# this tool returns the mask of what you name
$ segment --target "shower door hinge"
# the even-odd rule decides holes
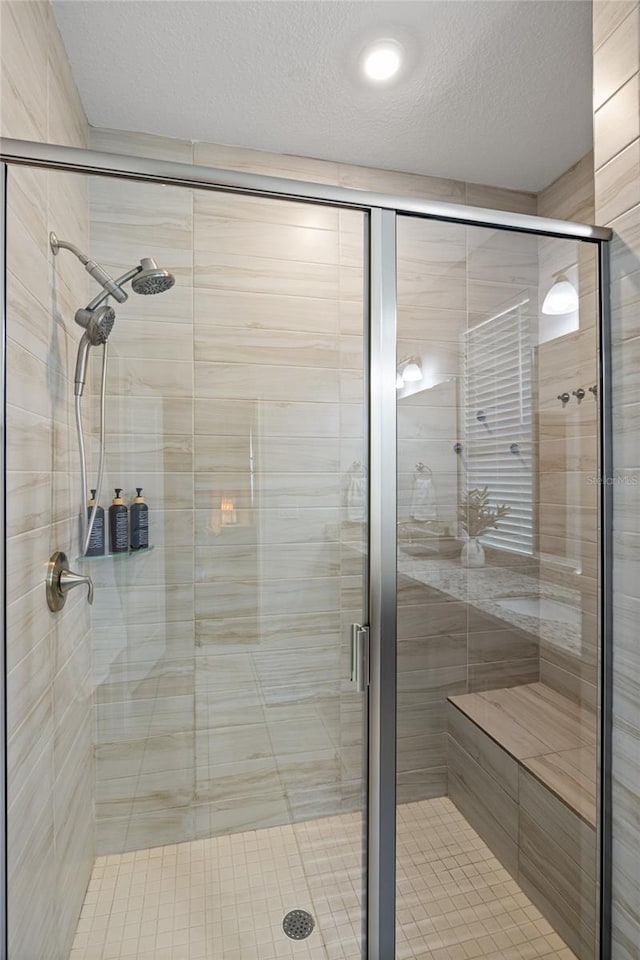
[[[351,627],[351,647],[350,680],[355,686],[355,691],[364,692],[369,684],[369,627],[354,623]]]

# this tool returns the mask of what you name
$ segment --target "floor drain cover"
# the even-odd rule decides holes
[[[303,940],[309,937],[315,927],[315,922],[311,914],[303,910],[293,910],[286,914],[282,924],[285,933],[291,940]]]

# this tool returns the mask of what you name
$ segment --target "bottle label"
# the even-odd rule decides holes
[[[148,510],[143,507],[137,508],[135,504],[132,509],[131,522],[131,545],[133,549],[139,549],[149,547],[148,526]]]
[[[120,510],[115,513],[112,528],[113,536],[112,551],[117,552],[123,552],[128,550],[128,514],[126,510]]]
[[[96,513],[87,549],[87,555],[98,556],[104,554],[105,545],[104,544],[104,513],[100,511]],[[93,508],[89,507],[87,515],[87,519],[90,523]]]

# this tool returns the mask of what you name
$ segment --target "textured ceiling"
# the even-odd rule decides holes
[[[591,149],[591,3],[587,0],[443,0],[402,2],[326,0],[216,2],[209,0],[54,0],[54,9],[89,120],[93,125],[222,143],[531,190],[542,188]],[[359,76],[358,58],[367,42],[388,36],[398,39],[408,51],[406,66],[398,81],[382,90],[369,87]]]

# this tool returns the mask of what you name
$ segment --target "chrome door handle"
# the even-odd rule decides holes
[[[46,594],[48,607],[53,612],[58,612],[64,607],[67,593],[76,586],[84,585],[88,586],[88,602],[92,605],[94,593],[93,583],[90,577],[75,573],[68,569],[68,559],[65,553],[61,551],[56,551],[51,556],[47,566],[46,585]]]
[[[369,627],[354,623],[351,627],[351,655],[350,680],[355,686],[356,691],[361,692],[365,691],[369,683]]]

